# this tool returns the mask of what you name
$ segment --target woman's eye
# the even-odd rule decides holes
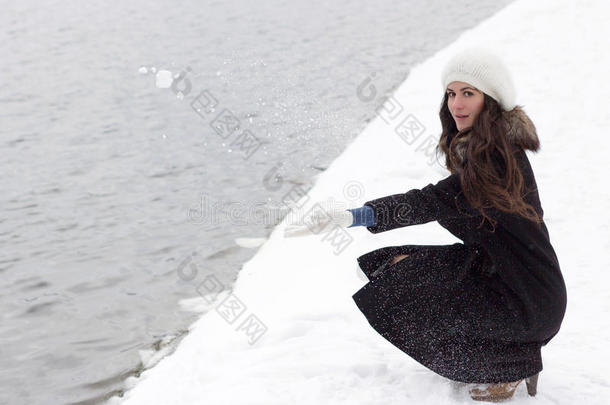
[[[465,91],[467,92],[464,92],[464,94],[472,96],[473,95],[475,94],[469,91]],[[449,97],[451,97],[455,96],[455,93],[451,92],[449,92],[447,93]]]

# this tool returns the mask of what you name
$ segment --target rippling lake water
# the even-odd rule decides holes
[[[168,2],[138,0],[130,2],[97,2],[93,4],[73,1],[1,2],[0,55],[2,62],[0,104],[0,188],[0,309],[0,404],[93,404],[122,389],[124,378],[138,372],[141,351],[180,334],[200,315],[179,305],[179,301],[198,296],[197,286],[207,273],[229,288],[243,264],[256,252],[257,242],[238,238],[265,238],[282,216],[276,205],[296,185],[306,190],[375,114],[376,102],[365,103],[356,96],[356,87],[370,77],[380,99],[405,80],[410,68],[454,40],[459,34],[504,7],[509,1],[426,2],[270,1]],[[215,131],[213,121],[221,114],[239,122],[239,131]],[[157,72],[167,70],[176,79],[174,89],[157,85]],[[243,149],[237,139],[247,131],[257,148]],[[215,111],[194,109],[210,96],[215,100]],[[180,277],[178,269],[189,261],[190,277]]]

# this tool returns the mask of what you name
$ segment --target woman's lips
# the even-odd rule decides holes
[[[456,119],[463,120],[469,117],[467,116],[456,116]]]

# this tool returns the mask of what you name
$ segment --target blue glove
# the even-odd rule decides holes
[[[372,207],[366,205],[359,208],[352,209],[348,209],[352,214],[354,218],[353,224],[347,227],[362,226],[373,226],[376,224],[376,220],[374,211]]]

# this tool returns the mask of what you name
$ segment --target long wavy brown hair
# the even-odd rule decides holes
[[[484,107],[471,127],[458,131],[455,121],[448,108],[448,93],[445,93],[439,113],[443,131],[435,151],[445,154],[445,165],[452,174],[459,173],[461,186],[464,194],[471,206],[481,212],[483,218],[479,228],[487,220],[492,224],[494,233],[497,221],[485,213],[485,209],[494,207],[504,212],[515,213],[540,225],[542,220],[532,205],[524,201],[523,196],[526,191],[523,176],[514,154],[516,146],[512,144],[506,135],[510,124],[506,120],[497,101],[484,93]]]

